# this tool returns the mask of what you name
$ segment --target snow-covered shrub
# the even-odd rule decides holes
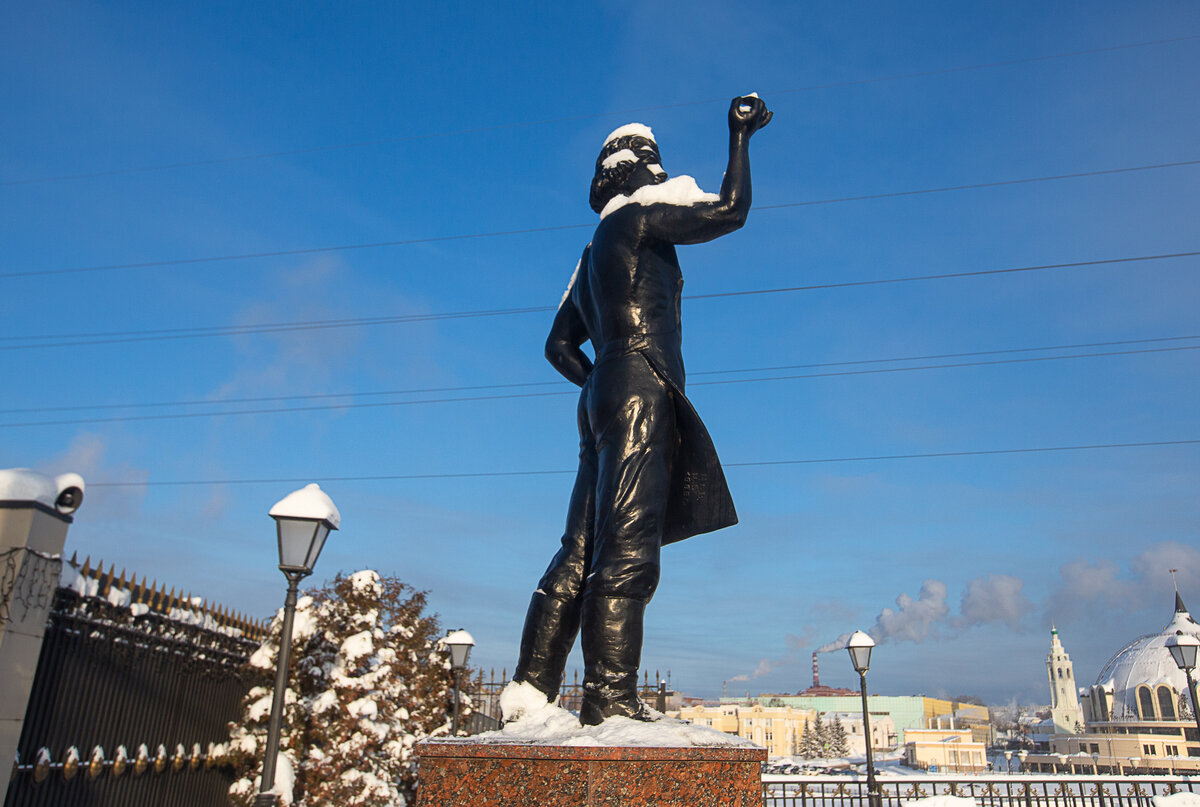
[[[281,794],[281,802],[306,807],[391,807],[412,803],[415,783],[414,742],[426,736],[448,732],[454,685],[448,654],[437,642],[440,634],[436,618],[423,614],[427,597],[394,578],[384,578],[369,570],[338,577],[321,588],[307,592],[298,600],[293,633],[292,662],[286,689],[279,770],[288,769],[294,778],[294,793]],[[282,621],[282,609],[273,622],[268,638],[249,661],[261,674],[261,681],[245,698],[241,723],[231,725],[229,751],[241,776],[229,789],[232,802],[251,806],[258,791]],[[284,789],[277,774],[276,791]]]

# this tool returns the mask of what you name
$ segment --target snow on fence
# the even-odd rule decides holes
[[[1063,776],[1035,777],[1024,775],[988,775],[939,779],[935,777],[878,777],[880,796],[876,807],[923,807],[925,800],[952,797],[972,800],[977,807],[1164,807],[1164,797],[1183,792],[1200,799],[1200,778],[1159,776],[1118,777],[1114,776],[1073,777]],[[763,807],[866,807],[870,804],[865,778],[846,777],[763,774]]]
[[[168,807],[227,807],[230,772],[223,767],[228,722],[238,718],[241,699],[251,685],[246,663],[267,630],[263,624],[191,596],[133,580],[75,558],[63,565],[52,605],[18,747],[17,765],[3,807],[80,806],[99,804],[142,804]]]

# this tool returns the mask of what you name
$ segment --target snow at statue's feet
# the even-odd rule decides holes
[[[666,717],[650,709],[656,719],[652,722],[638,721],[623,717],[611,717],[598,726],[582,726],[576,715],[546,701],[543,694],[527,683],[510,682],[501,695],[501,709],[511,719],[502,729],[469,737],[470,741],[480,743],[514,743],[544,745],[642,747],[756,747],[747,740],[709,728]]]

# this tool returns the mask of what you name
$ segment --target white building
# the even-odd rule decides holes
[[[865,757],[866,751],[862,712],[838,712],[823,716],[823,722],[830,725],[836,717],[842,725],[846,736],[849,755],[853,757]],[[873,749],[883,750],[891,748],[891,738],[896,735],[895,723],[889,714],[871,712],[869,720]]]
[[[1055,734],[1076,734],[1081,732],[1083,724],[1083,715],[1077,695],[1073,666],[1069,656],[1062,645],[1057,629],[1052,624],[1051,635],[1051,648],[1046,660],[1050,689],[1051,718]]]

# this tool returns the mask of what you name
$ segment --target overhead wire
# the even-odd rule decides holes
[[[334,245],[238,253],[209,256],[46,269],[0,272],[0,279],[62,275],[134,269],[159,268],[326,253],[453,241],[533,234],[593,228],[595,222],[434,236]],[[998,187],[1200,165],[1200,160],[1178,161],[1098,170],[900,191],[763,205],[756,205],[755,210],[770,210],[822,205]]]
[[[79,173],[0,180],[0,187],[38,184],[74,180],[101,178],[185,168],[200,167],[413,142],[448,137],[534,127],[558,123],[573,122],[663,110],[728,102],[726,98],[703,99],[642,106],[610,111],[578,114],[500,124],[462,128],[394,137],[237,155]],[[775,96],[867,85],[876,83],[924,78],[965,72],[1026,64],[1199,40],[1200,34],[1184,36],[974,64],[847,80],[764,91],[766,95]]]
[[[0,428],[11,428],[173,420],[219,417],[385,408],[405,406],[527,399],[576,395],[578,391],[572,388],[567,390],[435,398],[394,401],[316,404],[288,407],[119,416],[0,423]],[[911,366],[829,371],[813,373],[738,379],[724,379],[692,382],[691,387],[711,386],[867,375],[1054,361],[1200,350],[1200,345],[1181,346],[1047,356],[1039,356]],[[752,368],[717,372],[755,372]],[[542,382],[528,386],[545,386],[552,382]]]
[[[401,389],[228,398],[107,404],[0,408],[0,414],[15,414],[202,406],[318,400],[459,392],[475,392],[504,389],[562,386],[569,382],[560,379],[555,381],[517,382],[498,384],[425,387]],[[689,371],[690,377],[824,368],[1002,355],[1020,353],[1151,344],[1196,340],[1200,340],[1198,334],[1040,346],[850,360],[715,370]],[[1128,351],[1130,355],[1141,351]],[[1105,353],[1087,355],[1111,355]]]
[[[288,323],[268,323],[234,326],[197,326],[188,328],[58,335],[51,334],[0,337],[0,342],[15,342],[32,339],[49,340],[30,344],[0,344],[0,351],[71,347],[261,334],[487,317],[534,313],[545,313],[556,310],[554,306],[524,306],[524,307],[392,316],[299,321]],[[1200,256],[1200,250],[1192,251],[1010,267],[1005,268],[834,282],[828,283],[684,295],[684,300],[704,300],[929,281],[1127,264]]]
[[[721,463],[724,468],[746,468],[797,465],[867,462],[944,458],[994,456],[1195,445],[1200,444],[1200,439],[1176,439],[1170,440],[1085,444],[951,451],[809,458]],[[555,469],[549,470],[493,471],[451,473],[385,474],[343,476],[318,475],[311,477],[233,478],[228,479],[108,481],[88,482],[89,488],[125,488],[220,485],[310,483],[315,478],[326,484],[336,482],[390,481],[520,477],[574,474],[576,469]]]

